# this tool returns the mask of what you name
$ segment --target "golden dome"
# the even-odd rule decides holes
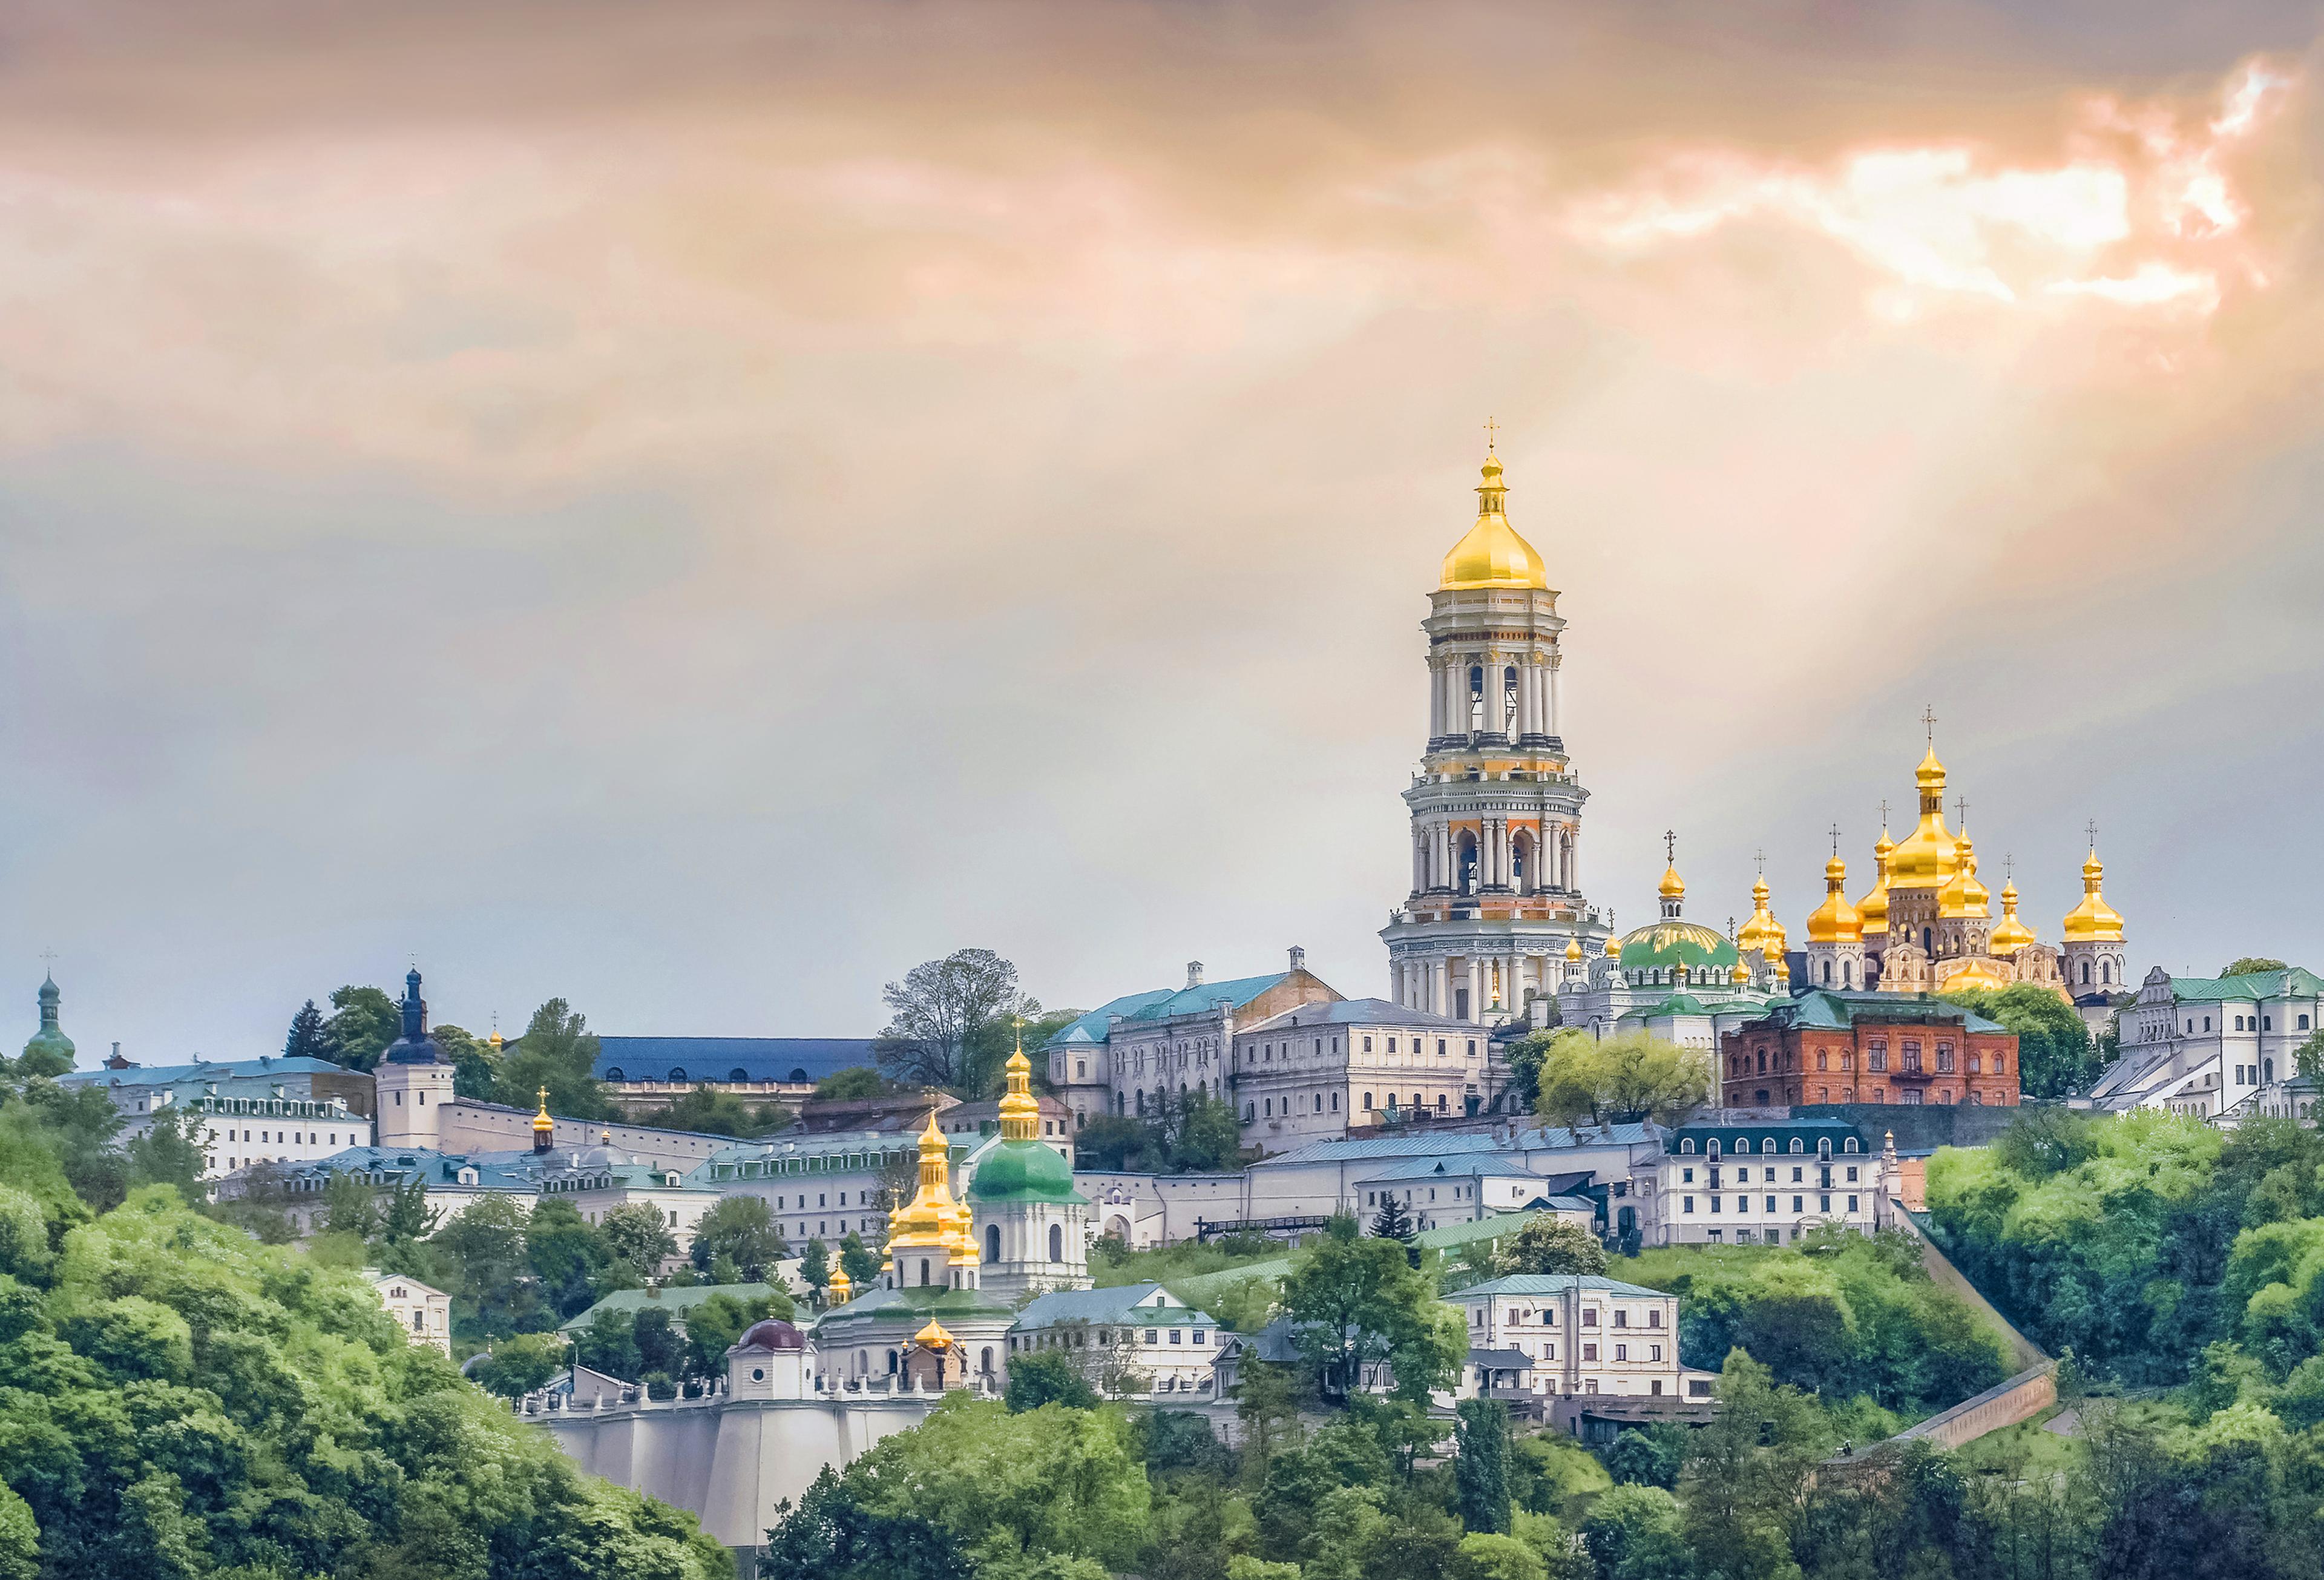
[[[1774,920],[1769,907],[1770,890],[1762,873],[1756,879],[1751,892],[1754,906],[1751,915],[1734,938],[1738,949],[1747,954],[1764,948],[1767,926]]]
[[[1579,963],[1583,959],[1583,954],[1578,936],[1570,938],[1563,957],[1569,962]]]
[[[827,1285],[827,1290],[833,1306],[846,1304],[852,1298],[853,1290],[852,1282],[843,1266],[834,1270]]]
[[[2082,869],[2085,893],[2081,901],[2062,919],[2062,938],[2069,942],[2122,942],[2124,919],[2105,901],[2100,890],[2104,868],[2092,847]]]
[[[1731,985],[1738,988],[1747,986],[1749,981],[1749,968],[1738,959],[1732,967],[1729,976]]]
[[[1825,901],[1806,919],[1806,936],[1812,943],[1858,942],[1863,931],[1859,912],[1848,902],[1843,892],[1846,877],[1845,862],[1836,855],[1829,860],[1825,871],[1828,892]]]
[[[2039,942],[2035,932],[2018,918],[2019,895],[2013,882],[2006,882],[2000,896],[2004,912],[2003,919],[1993,929],[1988,939],[1988,952],[1997,957],[2007,958],[2026,946]]]
[[[2015,984],[2016,979],[2009,967],[1994,960],[1977,956],[1937,963],[1938,978],[1935,990],[1940,993],[1976,989],[2004,990]]]
[[[1989,892],[1977,878],[1977,864],[1973,844],[1964,831],[1956,842],[1957,867],[1952,878],[1939,894],[1939,915],[1948,919],[1980,919],[1989,916]]]
[[[1673,864],[1667,866],[1658,886],[1658,894],[1665,899],[1683,899],[1686,886]]]
[[[1039,1104],[1030,1092],[1030,1065],[1021,1047],[1022,1016],[1015,1019],[1017,1041],[1014,1051],[1005,1065],[1007,1092],[999,1104],[1000,1132],[1004,1141],[1031,1141],[1039,1138]]]
[[[1885,938],[1887,931],[1889,873],[1891,860],[1896,845],[1890,838],[1885,822],[1881,835],[1874,848],[1877,877],[1875,886],[1856,906],[1863,936]]]
[[[955,1342],[953,1335],[933,1319],[914,1335],[913,1343],[926,1349],[939,1350],[951,1347]]]
[[[533,1120],[531,1127],[536,1133],[553,1132],[554,1123],[548,1111],[547,1104],[548,1094],[545,1086],[539,1090],[540,1109]]]
[[[1537,551],[1512,529],[1506,516],[1502,465],[1489,448],[1479,488],[1480,512],[1476,522],[1443,559],[1440,590],[1462,590],[1494,587],[1547,588],[1545,565]]]
[[[950,1196],[948,1145],[938,1128],[932,1110],[926,1128],[918,1139],[919,1171],[918,1190],[912,1201],[890,1215],[890,1252],[900,1248],[943,1249],[953,1252],[961,1235],[954,1220],[962,1214]]]
[[[1957,842],[1943,822],[1942,794],[1946,782],[1946,771],[1934,753],[1932,744],[1916,772],[1920,802],[1920,818],[1915,830],[1891,853],[1886,875],[1889,888],[1942,888],[1955,874],[1958,858]]]

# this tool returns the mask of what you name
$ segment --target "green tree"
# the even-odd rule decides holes
[[[599,1039],[587,1030],[585,1018],[562,999],[550,999],[533,1013],[522,1039],[504,1048],[494,1086],[494,1100],[505,1104],[530,1109],[544,1088],[551,1113],[581,1120],[608,1120],[617,1117],[614,1107],[592,1073],[600,1053]]]
[[[1586,1228],[1546,1214],[1528,1220],[1516,1231],[1493,1243],[1493,1262],[1498,1273],[1601,1275],[1607,1269],[1609,1261],[1603,1246]]]
[[[524,1230],[524,1259],[538,1280],[545,1301],[559,1318],[569,1318],[586,1309],[599,1297],[598,1280],[614,1258],[600,1232],[568,1201],[552,1198],[535,1205]]]
[[[2021,1093],[2027,1097],[2057,1097],[2079,1090],[2094,1079],[2099,1071],[2088,1027],[2075,1009],[2050,988],[2021,982],[2001,990],[1967,990],[1942,995],[1949,1001],[1998,1022],[2017,1036]]]
[[[1729,1353],[1718,1386],[1719,1411],[1709,1425],[1695,1429],[1681,1485],[1687,1534],[1702,1569],[1738,1579],[1795,1573],[1788,1539],[1824,1451],[1822,1416],[1812,1396],[1775,1383],[1767,1370],[1739,1349]]]
[[[1617,1483],[1675,1488],[1689,1445],[1688,1428],[1671,1422],[1658,1422],[1643,1428],[1624,1428],[1606,1448],[1602,1457],[1607,1471]]]
[[[641,1279],[657,1277],[663,1263],[678,1251],[662,1209],[645,1202],[626,1202],[606,1211],[600,1221],[600,1233],[613,1260],[628,1264]]]
[[[2300,1076],[2312,1078],[2324,1074],[2324,1029],[2320,1029],[2303,1040],[2294,1052],[2292,1059],[2295,1069]]]
[[[429,1029],[429,1033],[454,1067],[456,1096],[483,1101],[493,1100],[497,1086],[498,1063],[491,1046],[454,1023],[440,1023]]]
[[[886,1095],[890,1088],[885,1078],[875,1069],[864,1067],[853,1067],[833,1073],[817,1083],[813,1093],[813,1099],[820,1101],[858,1101],[872,1099]]]
[[[1016,1015],[1038,1013],[1039,1005],[1020,993],[1015,966],[989,949],[966,948],[913,967],[901,981],[887,984],[881,994],[891,1018],[874,1043],[874,1056],[882,1072],[901,1082],[941,1087],[972,1098],[986,1095],[986,1086],[997,1086],[998,1059],[992,1058],[992,1046]]]
[[[1523,1112],[1535,1113],[1539,1099],[1541,1071],[1559,1033],[1557,1028],[1531,1031],[1508,1045],[1506,1056],[1510,1070],[1510,1090]]]
[[[850,1231],[841,1243],[839,1263],[856,1290],[868,1290],[875,1283],[882,1258],[880,1252],[866,1244],[856,1232]]]
[[[726,1354],[752,1325],[769,1317],[788,1321],[797,1314],[788,1296],[777,1289],[771,1294],[745,1299],[731,1294],[715,1294],[689,1308],[685,1326],[685,1356],[680,1375],[687,1380],[714,1379],[724,1375]]]
[[[886,1437],[839,1474],[820,1478],[796,1507],[781,1504],[759,1572],[769,1577],[814,1574],[821,1580],[927,1580],[974,1574],[1060,1580],[1095,1580],[1129,1564],[1143,1544],[1151,1520],[1151,1494],[1146,1473],[1131,1455],[1129,1425],[1118,1412],[1051,1407],[1011,1414],[998,1401],[979,1401],[957,1392],[947,1396],[918,1428]]]
[[[436,1232],[431,1247],[449,1262],[450,1275],[446,1289],[454,1297],[456,1332],[465,1325],[472,1336],[495,1338],[509,1335],[533,1325],[540,1302],[524,1249],[529,1207],[511,1197],[494,1194],[473,1200]]]
[[[1512,1502],[1509,1471],[1511,1437],[1508,1407],[1498,1400],[1479,1399],[1461,1401],[1456,1408],[1456,1476],[1460,1518],[1471,1532],[1507,1535],[1512,1525]]]
[[[1096,1391],[1065,1354],[1055,1350],[1035,1350],[1012,1358],[1009,1367],[1005,1402],[1010,1412],[1019,1413],[1053,1404],[1076,1409],[1093,1409],[1099,1403]]]
[[[349,1069],[371,1071],[386,1048],[401,1035],[401,1009],[394,1000],[377,987],[346,984],[334,991],[329,997],[334,1011],[323,1028],[325,1057]]]
[[[636,1318],[631,1314],[609,1309],[598,1311],[576,1335],[573,1354],[578,1365],[611,1376],[635,1382],[642,1374],[642,1365],[636,1335]]]
[[[1429,1391],[1448,1386],[1468,1347],[1459,1313],[1438,1301],[1432,1280],[1410,1266],[1403,1246],[1392,1241],[1357,1237],[1352,1222],[1342,1219],[1337,1228],[1305,1252],[1284,1280],[1282,1306],[1294,1323],[1296,1341],[1324,1391],[1355,1391],[1361,1384],[1364,1365],[1385,1361],[1392,1366],[1397,1397],[1425,1402]]]
[[[801,1256],[798,1277],[819,1302],[831,1283],[831,1262],[828,1249],[821,1237],[810,1239]]]
[[[166,1185],[175,1189],[189,1205],[198,1206],[208,1198],[208,1188],[203,1178],[207,1159],[202,1141],[206,1126],[205,1117],[190,1109],[165,1109],[154,1115],[141,1133],[133,1136],[123,1147],[131,1188],[147,1185]]]
[[[385,1191],[378,1221],[378,1239],[389,1244],[417,1241],[431,1234],[438,1224],[441,1214],[427,1204],[425,1181],[416,1177]]]
[[[2219,973],[2220,977],[2230,977],[2284,971],[2290,968],[2285,961],[2271,957],[2244,956],[2231,961]]]
[[[1655,1487],[1631,1485],[1614,1488],[1595,1501],[1580,1529],[1582,1542],[1605,1580],[1692,1580],[1698,1570],[1688,1543],[1678,1502],[1670,1492]]]
[[[1370,1234],[1379,1238],[1408,1243],[1416,1232],[1410,1215],[1393,1191],[1382,1192],[1381,1203],[1370,1226]]]
[[[568,1344],[560,1335],[551,1332],[519,1335],[496,1343],[486,1358],[469,1370],[470,1380],[487,1391],[503,1397],[518,1398],[546,1387],[567,1363]]]
[[[1649,1119],[1670,1124],[1705,1102],[1711,1087],[1711,1061],[1707,1052],[1677,1046],[1641,1031],[1623,1032],[1600,1039],[1578,1028],[1554,1033],[1543,1056],[1536,1113],[1558,1124],[1595,1126]]]
[[[753,1195],[724,1197],[696,1224],[688,1258],[696,1269],[707,1273],[721,1256],[731,1258],[747,1281],[764,1281],[774,1265],[790,1256],[767,1200]]]
[[[323,1227],[325,1234],[349,1235],[367,1243],[377,1234],[380,1218],[374,1190],[348,1174],[332,1173],[326,1181],[323,1195]]]
[[[310,997],[295,1014],[290,1027],[283,1050],[284,1058],[309,1058],[325,1061],[329,1058],[330,1042],[324,1018],[314,1001]]]
[[[781,1131],[791,1123],[790,1112],[777,1104],[748,1104],[733,1094],[716,1091],[707,1085],[697,1085],[672,1102],[647,1115],[646,1122],[660,1128],[738,1137],[756,1137]]]

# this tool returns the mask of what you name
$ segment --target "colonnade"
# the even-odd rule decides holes
[[[1528,950],[1507,950],[1462,956],[1456,968],[1453,956],[1404,959],[1392,964],[1396,1000],[1402,1007],[1448,1017],[1456,1015],[1456,991],[1465,988],[1468,995],[1468,1021],[1481,1021],[1490,1008],[1497,973],[1502,1013],[1521,1012],[1528,986],[1543,993],[1554,993],[1563,965],[1563,955]]]
[[[1509,739],[1558,735],[1560,713],[1557,659],[1479,653],[1447,653],[1432,671],[1431,740],[1479,733],[1505,735]],[[1516,696],[1513,712],[1508,701],[1508,671],[1515,668]],[[1476,716],[1480,680],[1484,706],[1481,721]]]
[[[1530,894],[1578,891],[1574,843],[1571,827],[1550,823],[1545,836],[1539,824],[1487,816],[1479,823],[1478,887]],[[1460,853],[1450,821],[1424,826],[1414,832],[1414,892],[1457,889],[1460,885]]]

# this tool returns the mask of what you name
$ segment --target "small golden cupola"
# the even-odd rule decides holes
[[[913,1343],[927,1350],[940,1351],[952,1347],[955,1342],[954,1335],[932,1318],[923,1328],[914,1335]]]
[[[1674,846],[1657,890],[1664,919],[1675,919],[1681,915],[1686,886],[1674,868]]]
[[[2004,918],[1994,927],[1988,939],[1988,952],[1994,956],[2003,958],[2013,956],[2021,949],[2038,941],[2037,934],[2018,916],[2019,894],[2014,883],[2014,862],[2006,864],[2004,889],[2000,892]]]
[[[2069,942],[2123,942],[2124,919],[2105,901],[2101,891],[2104,870],[2093,845],[2081,869],[2085,892],[2082,901],[2062,919],[2062,938]]]
[[[1502,587],[1547,589],[1545,565],[1540,555],[1510,526],[1505,511],[1506,492],[1502,466],[1489,442],[1489,453],[1482,468],[1479,515],[1473,527],[1457,542],[1443,561],[1440,591]]]
[[[1756,878],[1751,892],[1754,904],[1753,913],[1734,939],[1739,951],[1747,955],[1756,950],[1770,964],[1783,959],[1786,950],[1788,932],[1774,914],[1770,902],[1771,890],[1765,878],[1763,868]]]
[[[1958,843],[1944,823],[1942,803],[1947,780],[1946,769],[1934,753],[1932,739],[1916,773],[1921,814],[1915,830],[1891,853],[1886,873],[1888,888],[1941,889],[1953,876],[1958,865]]]
[[[941,1249],[953,1252],[960,1235],[955,1226],[956,1206],[949,1191],[949,1148],[931,1110],[927,1127],[918,1138],[918,1182],[914,1199],[890,1215],[890,1265],[898,1249]]]
[[[545,1153],[552,1150],[554,1141],[554,1122],[547,1109],[548,1090],[544,1086],[539,1090],[540,1109],[531,1123],[533,1137],[533,1150],[536,1154]]]
[[[1569,938],[1563,958],[1571,965],[1579,965],[1584,957],[1579,937],[1575,936]]]
[[[1985,919],[1990,915],[1989,892],[1977,877],[1977,862],[1973,845],[1964,827],[1956,842],[1956,868],[1952,877],[1939,893],[1939,914],[1943,919]]]
[[[1004,1067],[1007,1091],[999,1104],[1000,1132],[1004,1141],[1034,1141],[1039,1138],[1039,1105],[1030,1088],[1031,1065],[1021,1046],[1022,1017],[1017,1019],[1017,1044]]]
[[[1876,867],[1876,882],[1873,887],[1858,903],[1856,907],[1864,938],[1885,938],[1888,929],[1888,890],[1891,863],[1896,845],[1890,837],[1886,819],[1884,804],[1883,827],[1873,851]]]
[[[835,1307],[844,1305],[853,1298],[853,1284],[844,1269],[842,1265],[833,1270],[827,1287],[827,1292],[831,1304]]]
[[[1749,981],[1749,968],[1739,958],[1731,968],[1729,975],[1729,982],[1731,986],[1738,989],[1748,987]]]
[[[1852,943],[1860,941],[1864,930],[1859,912],[1849,903],[1844,892],[1847,873],[1845,861],[1835,853],[1826,863],[1827,898],[1806,919],[1806,937],[1811,943]]]

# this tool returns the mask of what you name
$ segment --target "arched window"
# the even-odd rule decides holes
[[[2100,966],[2100,980],[2102,984],[2110,984],[2111,979],[2111,962],[2107,960],[2102,960]],[[2087,965],[2085,970],[2085,978],[2087,981]]]
[[[919,1284],[927,1288],[931,1282],[931,1261],[923,1258],[919,1263]]]
[[[899,1354],[896,1350],[890,1349],[886,1354],[888,1373],[892,1376],[899,1371]]]
[[[1679,1149],[1682,1154],[1692,1155],[1695,1151],[1695,1144],[1693,1139],[1682,1139]]]
[[[982,1348],[981,1352],[980,1372],[989,1377],[993,1372],[993,1349],[989,1345]]]
[[[998,1224],[987,1225],[985,1237],[986,1246],[985,1260],[990,1262],[998,1262],[1001,1259],[1001,1237]]]
[[[681,1067],[674,1067],[669,1071],[668,1079],[673,1084],[678,1084],[686,1082],[687,1078],[687,1071]]]
[[[1827,958],[1822,964],[1822,981],[1828,985],[1832,982],[1832,962]]]
[[[1789,1143],[1788,1151],[1794,1155],[1803,1154],[1804,1150],[1803,1141],[1801,1138],[1794,1137]]]
[[[1481,667],[1471,665],[1469,674],[1470,710],[1469,730],[1480,733],[1484,727],[1484,672]]]
[[[727,1079],[730,1083],[738,1084],[746,1084],[750,1078],[744,1070],[739,1067],[730,1070]]]
[[[1861,1150],[1860,1143],[1858,1138],[1851,1136],[1845,1139],[1842,1150],[1847,1153],[1858,1153]]]
[[[610,1067],[605,1073],[604,1079],[613,1082],[620,1082],[625,1079],[624,1071],[619,1067]]]
[[[2081,983],[2088,985],[2092,981],[2090,965],[2087,959],[2081,963]]]
[[[1256,1116],[1254,1104],[1247,1100],[1245,1104],[1243,1118],[1246,1123],[1252,1121]]]
[[[1842,988],[1849,988],[1853,987],[1852,975],[1852,961],[1842,960]]]
[[[1464,834],[1462,838],[1458,861],[1458,891],[1464,894],[1474,894],[1480,885],[1477,841],[1472,835]]]
[[[1512,666],[1506,669],[1503,679],[1503,722],[1505,733],[1513,740],[1520,734],[1518,726],[1518,670]]]
[[[1063,1226],[1052,1224],[1048,1231],[1048,1259],[1052,1263],[1063,1261]]]

